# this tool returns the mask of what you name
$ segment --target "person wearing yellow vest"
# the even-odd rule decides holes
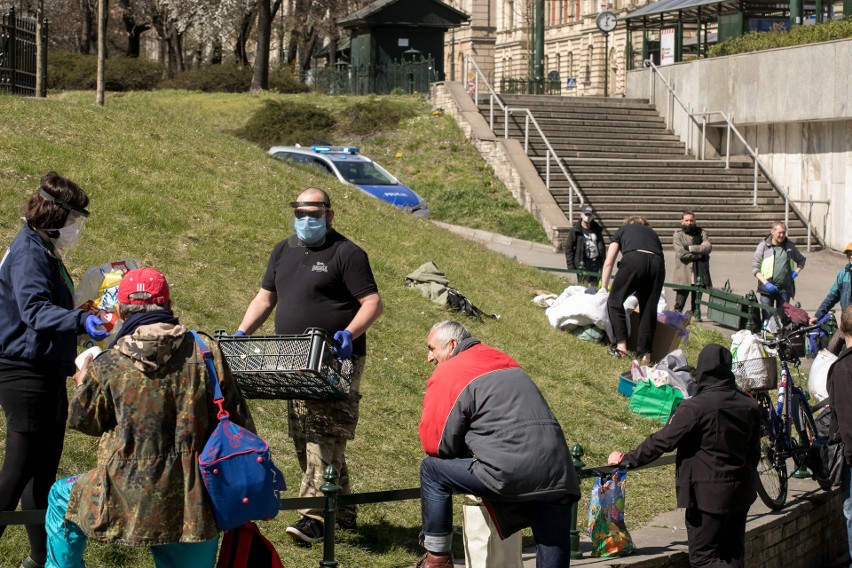
[[[752,272],[758,280],[758,291],[761,303],[779,309],[786,302],[795,296],[795,280],[804,268],[806,259],[798,250],[793,242],[786,237],[788,227],[781,221],[774,221],[769,236],[759,243],[755,251],[752,266]],[[770,318],[770,312],[764,310],[764,321]]]

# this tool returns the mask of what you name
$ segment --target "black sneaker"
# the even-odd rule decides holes
[[[303,544],[311,544],[323,539],[324,531],[323,523],[312,518],[303,516],[298,522],[287,527],[285,531],[288,534],[298,543]]]
[[[336,523],[336,527],[337,529],[349,532],[353,532],[357,531],[357,518],[352,518],[350,519],[338,519]]]

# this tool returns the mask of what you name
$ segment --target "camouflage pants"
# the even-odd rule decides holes
[[[324,469],[329,465],[333,465],[339,474],[337,483],[341,486],[341,494],[351,493],[348,468],[345,457],[345,451],[348,440],[354,439],[355,429],[359,418],[360,384],[366,357],[358,357],[352,378],[350,393],[344,399],[324,400],[291,400],[288,405],[289,436],[293,439],[298,460],[303,474],[300,486],[299,497],[323,496],[320,488],[325,481],[322,476]],[[347,521],[356,519],[355,506],[350,507],[338,507],[338,518]],[[300,514],[323,521],[323,509],[301,509]]]

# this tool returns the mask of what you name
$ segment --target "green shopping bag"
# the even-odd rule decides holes
[[[651,381],[638,381],[628,404],[628,409],[647,418],[657,420],[663,424],[667,423],[672,414],[683,399],[683,395],[681,391],[668,385],[657,387]]]

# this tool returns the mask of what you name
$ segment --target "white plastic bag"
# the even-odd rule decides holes
[[[485,506],[481,504],[468,504],[477,502],[481,503],[481,499],[468,495],[463,506],[463,534],[465,558],[465,567],[470,568],[523,568],[521,531],[516,532],[502,541]]]
[[[819,351],[812,363],[808,379],[808,389],[811,395],[815,397],[817,402],[821,401],[828,398],[827,385],[828,372],[831,366],[836,361],[837,356],[825,349]]]

